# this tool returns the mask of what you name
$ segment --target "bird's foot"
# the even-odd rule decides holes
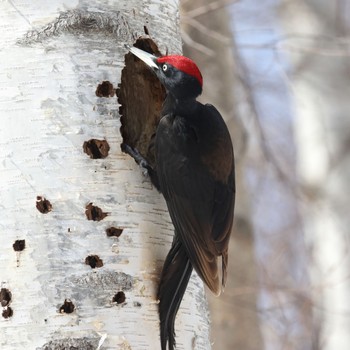
[[[147,161],[140,153],[137,149],[133,148],[130,146],[124,143],[122,143],[121,146],[122,151],[125,153],[130,155],[141,168],[143,175],[146,176],[148,175],[148,172],[150,168],[150,166]]]

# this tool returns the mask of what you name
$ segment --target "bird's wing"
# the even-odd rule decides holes
[[[218,180],[214,173],[210,171],[208,167],[200,156],[185,155],[181,150],[177,149],[163,154],[161,149],[157,156],[162,158],[157,160],[160,165],[157,169],[162,191],[167,202],[169,212],[178,235],[194,268],[202,279],[215,294],[220,294],[219,272],[216,258],[222,254],[227,262],[227,252],[233,216],[234,196],[234,168],[232,160],[226,183]],[[222,158],[211,159],[211,166],[214,168],[222,163]],[[223,154],[222,157],[228,157],[229,162],[230,154]],[[223,274],[226,274],[223,260]],[[164,146],[171,147],[170,143]],[[230,142],[231,153],[232,155],[232,147]]]

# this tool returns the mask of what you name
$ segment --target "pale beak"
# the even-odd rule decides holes
[[[135,47],[131,47],[127,46],[127,47],[130,51],[132,53],[145,63],[150,67],[155,69],[159,69],[158,65],[156,63],[157,57],[149,53],[139,49]]]

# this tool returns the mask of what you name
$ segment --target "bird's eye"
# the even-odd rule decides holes
[[[164,72],[167,71],[168,67],[167,64],[163,64],[162,69]]]

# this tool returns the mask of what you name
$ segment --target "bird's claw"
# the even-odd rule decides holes
[[[130,155],[140,167],[144,176],[147,176],[148,174],[149,165],[146,159],[142,156],[138,150],[124,143],[122,143],[121,146],[122,151]]]
[[[144,159],[140,161],[139,165],[141,169],[142,173],[144,176],[148,176],[148,170],[149,166],[146,160],[144,160]]]

